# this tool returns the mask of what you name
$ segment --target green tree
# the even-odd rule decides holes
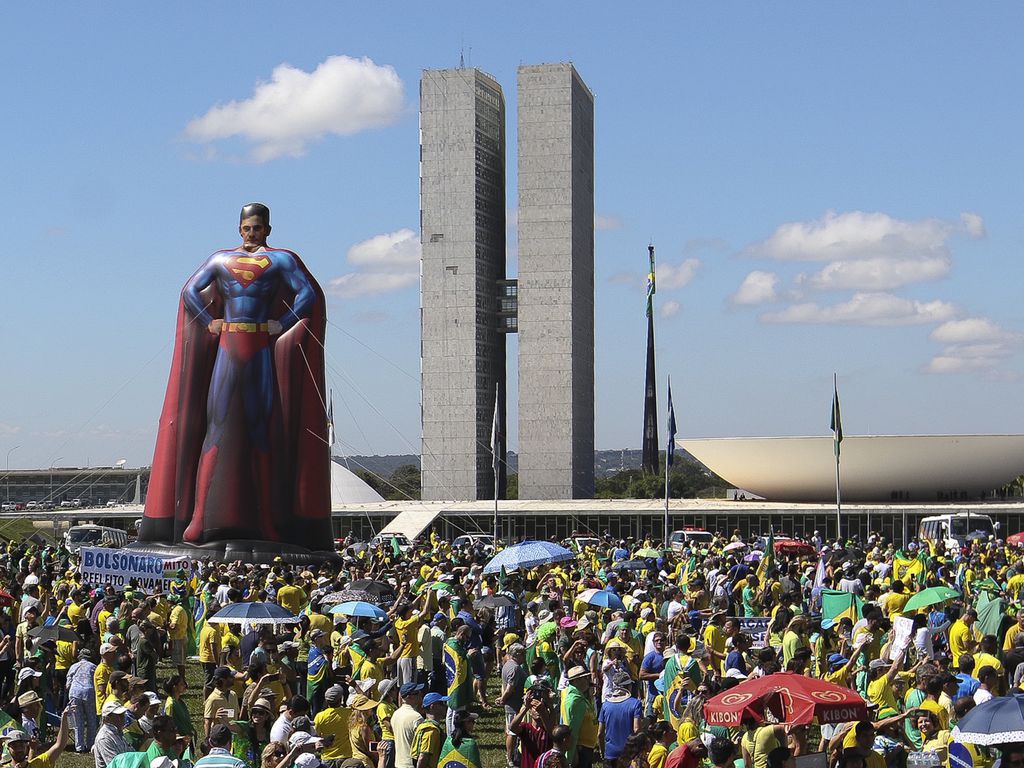
[[[391,493],[385,497],[390,500],[415,499],[420,499],[420,493],[421,473],[419,467],[413,464],[406,464],[398,467],[393,471],[389,479],[393,487],[389,489]]]
[[[507,476],[506,499],[518,499],[518,474],[511,474]]]
[[[645,474],[641,469],[628,469],[596,480],[595,498],[663,498],[665,494],[664,458],[663,454],[659,474]],[[695,461],[677,456],[669,475],[669,498],[689,498],[715,496],[721,495],[728,486],[726,482],[706,469]]]

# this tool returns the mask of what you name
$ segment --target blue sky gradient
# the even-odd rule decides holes
[[[263,200],[273,208],[273,244],[297,250],[330,293],[329,377],[334,393],[340,453],[414,453],[419,447],[418,292],[412,277],[418,233],[418,79],[422,69],[458,66],[460,54],[503,84],[508,109],[509,209],[515,208],[515,69],[520,64],[571,60],[596,94],[596,431],[598,448],[639,447],[642,415],[646,246],[653,240],[659,256],[658,343],[661,400],[670,373],[680,436],[823,434],[828,432],[832,371],[838,372],[846,433],[1020,432],[1022,203],[1021,8],[1020,4],[739,3],[526,3],[327,3],[15,5],[6,8],[0,206],[7,241],[3,375],[0,379],[0,452],[16,467],[149,463],[167,375],[177,296],[185,279],[209,252],[236,242],[237,210],[244,201]],[[257,90],[284,64],[281,103],[263,103]],[[334,114],[319,114],[311,83],[339,101]],[[343,99],[379,98],[363,117]],[[268,123],[281,127],[272,141],[259,136]],[[511,274],[515,273],[514,232],[509,233]],[[512,410],[509,446],[517,444]]]

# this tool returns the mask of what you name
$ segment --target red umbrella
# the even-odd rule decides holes
[[[801,557],[816,557],[818,553],[814,546],[806,542],[796,540],[789,539],[774,542],[774,547],[776,555],[783,555]]]
[[[744,715],[749,714],[759,722],[764,721],[766,710],[770,711],[776,721],[794,724],[810,724],[816,717],[819,723],[838,723],[867,719],[867,705],[863,698],[854,691],[825,681],[789,672],[782,672],[746,681],[708,700],[705,705],[705,717],[708,725],[739,726]]]

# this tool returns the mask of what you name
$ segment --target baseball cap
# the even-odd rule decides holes
[[[884,669],[890,666],[890,662],[886,660],[882,659],[875,659],[870,661],[869,665],[869,669],[872,670]]]
[[[22,730],[11,730],[4,733],[1,738],[9,743],[11,742],[30,741],[28,734]]]
[[[124,706],[115,701],[109,701],[102,706],[101,716],[124,714],[128,711]]]
[[[110,643],[102,643],[100,647],[99,651],[101,655],[111,652],[116,651],[116,646]]]
[[[426,689],[426,685],[414,682],[406,682],[400,687],[399,691],[400,695],[404,697],[418,693]]]
[[[31,677],[41,677],[42,673],[29,667],[23,667],[18,673],[17,680],[18,684]]]
[[[156,693],[152,691],[146,691],[145,694],[148,698],[150,706],[158,705],[162,703],[160,696]]]
[[[749,677],[737,668],[729,668],[726,672],[725,676],[726,678],[743,680]]]
[[[840,667],[845,665],[850,661],[840,653],[833,653],[828,656],[828,664],[830,668]]]
[[[438,702],[447,702],[450,698],[435,692],[431,692],[424,696],[423,703],[423,707],[429,707]]]
[[[303,746],[309,744],[313,744],[316,748],[322,745],[322,739],[313,736],[309,733],[305,731],[293,731],[289,737],[288,741],[290,746]]]
[[[212,676],[214,680],[222,680],[233,679],[234,673],[230,668],[223,666],[219,666],[214,671]]]

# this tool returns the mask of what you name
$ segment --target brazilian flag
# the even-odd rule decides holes
[[[443,650],[443,657],[447,686],[448,704],[450,709],[457,710],[465,708],[472,702],[472,679],[469,661],[466,651],[457,639],[452,638],[446,641]]]
[[[664,687],[663,706],[665,719],[671,724],[673,731],[677,730],[683,719],[683,715],[691,693],[696,687],[701,676],[697,662],[690,655],[672,655],[667,661],[662,676]]]
[[[438,768],[481,768],[481,762],[477,745],[473,738],[463,738],[457,746],[453,742],[450,736],[443,745],[438,763]]]
[[[329,683],[329,675],[330,667],[327,656],[319,646],[311,644],[308,655],[307,668],[307,698],[312,702],[319,702],[322,698],[322,693]]]
[[[362,667],[368,658],[367,654],[358,644],[353,642],[347,648],[352,664],[352,675],[353,679],[360,679],[359,674]],[[308,662],[307,669],[308,671]]]

